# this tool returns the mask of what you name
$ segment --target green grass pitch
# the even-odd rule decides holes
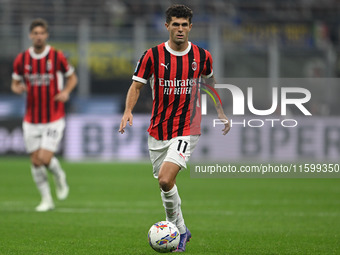
[[[56,201],[56,209],[46,213],[36,213],[33,208],[39,203],[39,196],[31,178],[28,159],[2,158],[0,162],[0,255],[61,255],[150,254],[157,254],[149,246],[147,240],[147,231],[152,224],[165,218],[157,182],[152,176],[151,165],[144,163],[127,164],[115,163],[75,163],[61,162],[67,173],[70,186],[70,197],[65,201]],[[178,178],[177,183],[182,200],[182,207],[186,223],[193,235],[192,241],[188,244],[186,254],[324,254],[340,254],[340,179],[191,179],[188,171],[182,171]]]

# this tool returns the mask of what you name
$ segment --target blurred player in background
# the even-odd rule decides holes
[[[54,203],[52,198],[46,170],[47,169],[53,174],[56,185],[56,194],[58,199],[63,200],[67,198],[69,191],[65,173],[61,167],[59,161],[54,155],[62,138],[65,125],[65,115],[64,104],[69,98],[70,93],[75,87],[77,83],[77,77],[72,66],[70,66],[62,52],[55,49],[46,43],[49,35],[47,22],[42,19],[35,19],[30,26],[30,38],[32,42],[32,47],[21,53],[15,58],[11,88],[14,93],[19,94],[27,92],[26,110],[23,122],[23,130],[26,149],[30,156],[32,165],[31,170],[33,178],[41,195],[41,203],[36,207],[36,211],[43,212],[54,209]],[[63,84],[63,74],[66,78],[66,82],[65,87]]]
[[[193,14],[191,9],[183,5],[172,5],[166,12],[166,21],[165,26],[169,33],[168,41],[146,51],[139,61],[133,76],[133,81],[127,95],[125,112],[122,118],[119,132],[123,133],[128,121],[131,127],[133,119],[132,111],[138,99],[141,89],[150,77],[153,97],[153,108],[150,126],[148,130],[149,134],[148,143],[150,156],[153,167],[153,174],[158,180],[161,191],[161,196],[166,213],[166,219],[176,225],[180,232],[180,242],[177,248],[177,252],[185,251],[186,243],[191,239],[191,233],[185,225],[181,209],[181,203],[176,184],[176,176],[182,168],[186,168],[186,164],[199,139],[200,133],[201,111],[199,107],[199,92],[196,86],[191,86],[202,77],[214,82],[211,55],[208,51],[197,46],[188,41],[188,35],[192,27],[191,19]],[[220,104],[217,109],[219,119],[227,119]],[[223,134],[227,133],[230,128],[228,122],[223,130]]]

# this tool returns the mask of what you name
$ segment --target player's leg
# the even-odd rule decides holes
[[[159,183],[162,190],[161,194],[163,202],[167,216],[167,220],[170,215],[170,219],[175,220],[175,224],[179,230],[181,235],[179,244],[175,252],[181,252],[185,251],[186,247],[186,243],[191,239],[191,234],[185,224],[181,208],[181,199],[178,192],[176,184],[176,177],[179,172],[181,168],[186,168],[186,163],[189,159],[199,139],[199,136],[183,136],[181,137],[177,137],[171,140],[170,141],[170,145],[168,149],[167,154],[161,167],[159,174]],[[172,219],[171,217],[176,218]]]
[[[186,229],[181,209],[181,201],[176,184],[176,177],[179,172],[181,168],[176,164],[172,162],[165,161],[161,166],[158,177],[158,180],[161,191],[161,195],[166,214],[166,219],[171,222],[177,226],[181,234],[185,233]]]
[[[173,213],[178,211],[178,195],[177,188],[175,185],[177,175],[180,170],[180,166],[175,162],[163,161],[166,159],[171,142],[167,141],[157,140],[150,135],[148,139],[148,144],[150,156],[153,168],[153,173],[154,177],[158,179],[159,184],[161,191],[161,195],[166,214],[167,220],[177,225],[177,213]]]
[[[158,177],[158,180],[161,191],[161,196],[165,210],[166,214],[166,219],[176,225],[179,229],[180,233],[185,233],[184,219],[182,224],[178,224],[178,218],[183,219],[183,217],[180,213],[179,209],[180,205],[180,198],[178,192],[176,184],[175,186],[176,180],[176,176],[180,170],[180,166],[172,162],[165,161],[161,166]]]
[[[54,156],[54,152],[44,149],[40,149],[38,153],[38,157],[42,164],[46,166],[47,168],[53,175],[56,186],[56,193],[57,197],[59,200],[63,200],[67,198],[69,192],[69,188],[67,183],[66,180],[66,175],[60,164],[58,159]]]
[[[171,222],[175,224],[179,230],[182,235],[186,232],[186,227],[184,223],[184,220],[181,209],[181,201],[176,184],[176,177],[179,172],[181,167],[175,163],[166,161],[163,163],[159,172],[158,179],[161,191],[161,195],[166,214],[166,219]]]
[[[47,176],[46,168],[43,163],[39,160],[38,156],[38,152],[41,144],[42,134],[42,126],[30,123],[23,122],[23,131],[24,139],[26,150],[30,155],[31,163],[31,173],[34,181],[39,192],[41,196],[41,203],[36,207],[36,211],[46,211],[50,210],[54,208],[53,200],[51,194]]]
[[[174,186],[176,182],[176,177],[179,172],[181,167],[176,164],[172,162],[165,161],[161,166],[158,176],[158,180],[160,188],[165,192],[167,192],[171,190]]]
[[[191,236],[190,232],[185,225],[184,220],[181,209],[181,200],[177,189],[176,182],[176,177],[179,172],[181,167],[175,163],[166,161],[164,161],[159,172],[158,179],[161,190],[161,195],[166,214],[166,219],[171,222],[175,224],[179,230],[180,234],[180,243],[175,251],[180,252],[185,251],[186,243],[190,240]]]
[[[38,156],[39,150],[37,150],[30,154],[32,164],[31,171],[33,179],[41,196],[41,203],[36,207],[36,211],[43,212],[54,209],[54,205],[53,200],[51,195],[50,186],[48,180],[48,178],[45,165],[40,161]]]
[[[190,137],[178,137],[168,141],[159,141],[150,136],[148,141],[150,157],[153,167],[153,171],[154,177],[158,178],[159,185],[161,189],[161,195],[166,214],[166,218],[177,226],[181,234],[180,243],[176,251],[185,251],[185,245],[191,239],[191,234],[185,225],[181,209],[181,200],[179,196],[176,184],[176,177],[181,168],[186,168],[186,162],[189,158],[191,153],[195,146],[198,140],[198,137],[193,139],[194,143],[190,146]]]
[[[53,155],[58,149],[61,140],[63,135],[63,131],[65,126],[64,118],[55,122],[48,124],[45,129],[43,133],[41,145],[38,156],[39,158],[47,168],[53,175],[56,186],[56,194],[58,199],[63,200],[67,198],[69,191],[69,187],[66,181],[66,175],[60,164],[59,160]]]

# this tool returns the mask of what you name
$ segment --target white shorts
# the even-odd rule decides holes
[[[39,149],[44,149],[52,152],[56,152],[58,150],[60,142],[63,136],[63,132],[65,127],[65,119],[63,118],[56,121],[44,124],[35,124],[27,122],[23,122],[23,131],[26,150],[29,154]]]
[[[176,164],[181,168],[187,168],[186,163],[189,159],[192,153],[198,142],[200,135],[192,135],[190,136],[180,136],[173,138],[170,140],[158,140],[151,136],[149,136],[148,140],[148,144],[150,157],[153,167],[153,174],[155,178],[158,178],[158,174],[162,164],[164,161],[171,162]]]

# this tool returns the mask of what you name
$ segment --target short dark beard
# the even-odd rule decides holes
[[[42,50],[45,46],[45,44],[41,44],[43,45],[35,45],[33,46],[36,52],[41,52]]]

